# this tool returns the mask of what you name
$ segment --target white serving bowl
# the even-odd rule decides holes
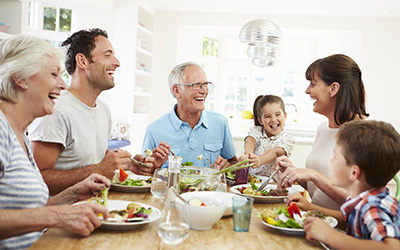
[[[197,198],[207,205],[205,206],[195,206],[187,204],[186,206],[188,215],[188,221],[191,229],[200,230],[210,230],[215,223],[223,216],[226,209],[226,203],[221,199],[214,197],[208,196],[209,191],[205,192],[193,192],[185,193],[181,195],[184,199],[188,201],[193,198]],[[183,207],[184,203],[176,197],[176,205],[179,212],[183,217]]]
[[[198,191],[197,194],[219,199],[225,202],[226,206],[225,212],[224,212],[223,216],[230,216],[233,214],[232,203],[232,197],[239,196],[239,195],[232,193],[223,192],[209,191]],[[182,194],[183,197],[187,196],[187,194]]]

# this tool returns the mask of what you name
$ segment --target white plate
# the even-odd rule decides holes
[[[257,196],[244,194],[240,193],[240,191],[236,189],[238,188],[247,187],[251,185],[249,184],[242,184],[244,185],[240,185],[232,186],[230,189],[231,192],[247,197],[251,197],[253,198],[255,202],[264,203],[272,203],[283,202],[283,201],[286,196]],[[293,185],[292,187],[288,188],[287,188],[289,192],[289,195],[293,194],[298,193],[304,190],[300,185]],[[276,185],[274,184],[268,184],[265,189],[267,190],[272,189],[276,189]],[[260,186],[262,184],[257,182],[256,186]]]
[[[126,209],[127,205],[133,202],[138,204],[147,209],[147,208],[151,208],[152,212],[146,220],[135,222],[107,222],[103,221],[101,227],[101,228],[105,229],[114,230],[121,230],[132,229],[144,224],[145,224],[158,220],[161,216],[161,211],[155,207],[150,205],[145,204],[138,202],[133,201],[113,200],[108,200],[108,207],[109,211],[116,210],[121,210]]]
[[[286,228],[274,226],[267,223],[260,218],[261,222],[268,227],[281,231],[288,234],[303,235],[305,235],[305,231],[306,230],[302,229]],[[330,216],[329,216],[324,220],[329,220],[329,222],[328,224],[333,228],[337,226],[338,222],[336,219]],[[302,211],[301,213],[302,213],[303,215],[307,213]]]
[[[151,185],[150,183],[143,186],[129,186],[112,183],[111,186],[113,190],[123,192],[149,192],[150,190]],[[146,176],[134,174],[134,173],[130,171],[126,171],[129,176],[128,178],[135,180],[147,180],[152,177],[150,176]]]
[[[214,198],[220,199],[226,203],[226,208],[223,216],[230,216],[233,214],[232,205],[232,197],[239,196],[236,194],[224,192],[210,191],[197,191],[195,192],[190,192],[182,194],[180,195],[185,198],[186,198],[187,194],[196,195],[194,194],[199,194]]]
[[[265,181],[265,179],[266,181],[268,177],[259,175],[256,175],[254,176],[261,180],[261,183]],[[227,184],[231,185],[235,185],[235,181],[230,179],[226,178],[227,182]]]

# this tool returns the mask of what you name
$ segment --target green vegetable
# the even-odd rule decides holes
[[[101,192],[102,194],[103,201],[101,201],[98,197],[98,195],[96,195],[96,203],[102,205],[106,206],[108,209],[108,190],[106,186]]]
[[[303,229],[303,226],[290,217],[290,215],[287,209],[287,207],[280,207],[278,208],[274,208],[274,212],[278,215],[282,214],[283,213],[289,219],[285,222],[281,220],[277,220],[277,225],[275,225],[279,227],[290,228],[299,229]]]
[[[193,166],[193,162],[189,161],[186,162],[181,164],[181,166]]]
[[[147,209],[143,207],[142,207],[136,211],[135,214],[141,213],[144,214],[150,215],[152,213],[152,209],[151,208]]]
[[[186,178],[184,177],[180,179],[180,185],[197,186],[199,184],[204,180],[202,179]]]
[[[243,161],[229,167],[219,171],[215,173],[214,174],[214,175],[218,175],[218,174],[230,172],[242,169],[244,168],[253,166],[255,164],[243,165],[249,162],[249,159],[247,159]]]
[[[289,212],[287,211],[286,207],[278,207],[280,208],[275,208],[274,210],[277,215],[282,214],[280,213],[284,213],[286,217],[290,218]]]
[[[117,184],[128,186],[142,186],[144,185],[142,180],[138,180],[128,179],[123,184],[119,183]]]
[[[286,223],[286,226],[290,228],[294,228],[301,229],[303,228],[300,224],[293,219],[290,218]]]
[[[252,182],[250,182],[251,187],[252,185],[253,190],[257,190],[259,188]]]
[[[234,174],[231,172],[227,172],[227,178],[233,180],[235,180],[235,174]]]

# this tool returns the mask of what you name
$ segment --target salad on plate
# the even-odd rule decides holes
[[[111,182],[113,184],[128,186],[150,186],[152,177],[143,179],[142,178],[134,179],[130,178],[130,175],[125,171],[121,168],[118,169],[120,170],[115,170],[114,173],[114,175]]]
[[[279,189],[266,189],[258,191],[257,192],[258,186],[256,185],[252,182],[251,181],[249,186],[243,186],[236,188],[241,194],[256,196],[287,196],[288,194],[288,190],[286,189],[281,190]]]
[[[272,209],[265,209],[257,215],[262,221],[264,225],[276,229],[280,230],[287,233],[298,234],[304,234],[305,232],[303,226],[305,219],[309,216],[317,217],[322,219],[332,227],[335,227],[338,223],[336,219],[330,216],[327,216],[321,212],[317,211],[310,211],[306,212],[299,209],[295,203],[291,203],[289,207],[279,207]]]

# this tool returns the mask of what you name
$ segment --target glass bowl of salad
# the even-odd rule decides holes
[[[181,193],[199,191],[219,191],[226,192],[226,179],[224,174],[215,174],[219,170],[205,167],[186,166],[181,168],[180,177],[180,189]]]

